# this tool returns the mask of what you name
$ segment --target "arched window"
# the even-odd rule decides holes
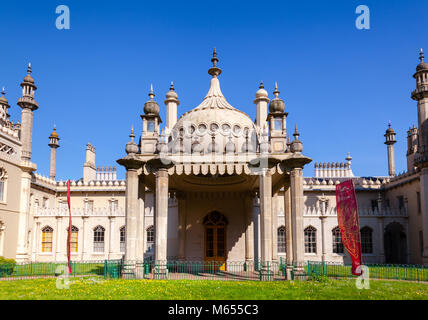
[[[104,252],[105,234],[105,229],[101,226],[97,226],[94,230],[94,252]]]
[[[332,236],[333,244],[332,242],[333,248],[333,253],[335,253],[339,254],[344,253],[344,247],[342,241],[340,229],[339,227],[335,227],[332,231]]]
[[[126,227],[124,226],[120,228],[120,252],[125,252],[125,248],[126,244],[125,243],[125,239]]]
[[[305,253],[316,253],[316,228],[309,226],[304,231],[305,251]]]
[[[278,228],[277,233],[277,237],[278,253],[286,253],[286,237],[285,228],[286,227],[282,226]]]
[[[372,234],[373,232],[371,228],[366,226],[361,229],[361,245],[362,253],[365,254],[369,254],[373,253],[373,245]]]
[[[49,226],[47,226],[42,229],[42,252],[52,252],[53,233],[53,229]]]
[[[70,252],[77,253],[78,251],[78,234],[79,230],[77,227],[73,226],[72,227],[71,231],[70,246]],[[69,228],[67,228],[67,233],[68,235]]]
[[[6,196],[6,189],[7,173],[5,169],[4,168],[0,168],[0,202],[5,202],[7,201]]]
[[[146,229],[147,234],[147,251],[152,251],[154,247],[154,242],[155,236],[154,232],[155,234],[154,226],[151,226]]]

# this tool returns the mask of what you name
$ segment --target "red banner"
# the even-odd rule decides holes
[[[71,245],[70,240],[71,242],[72,228],[72,220],[71,213],[70,194],[70,180],[68,180],[67,183],[67,198],[69,213],[69,224],[67,240],[67,256],[68,260],[69,274],[73,273],[72,272],[71,265]]]
[[[360,232],[357,201],[354,186],[352,180],[348,180],[341,183],[336,186],[337,215],[338,223],[341,233],[342,241],[352,260],[352,275],[361,275],[362,256],[361,247]]]

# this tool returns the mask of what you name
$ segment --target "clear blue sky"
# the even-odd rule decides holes
[[[354,174],[363,175],[387,175],[387,159],[383,136],[389,119],[397,133],[396,156],[397,171],[406,169],[406,130],[417,122],[416,103],[409,98],[416,84],[412,76],[418,61],[419,47],[428,47],[428,1],[344,1],[149,1],[3,1],[0,10],[1,41],[0,86],[6,86],[12,120],[20,120],[20,108],[15,104],[21,92],[19,85],[26,73],[27,62],[31,62],[37,87],[36,98],[40,107],[34,114],[33,159],[42,174],[49,175],[49,156],[48,137],[55,122],[61,139],[57,162],[57,178],[62,179],[80,179],[82,174],[86,143],[90,141],[96,148],[96,165],[116,165],[116,160],[123,156],[131,125],[135,126],[138,136],[142,126],[141,117],[151,82],[154,86],[156,99],[161,107],[161,116],[165,119],[164,98],[173,80],[180,100],[179,115],[197,106],[208,91],[210,77],[208,73],[212,49],[216,45],[223,73],[220,78],[223,93],[232,105],[246,112],[254,119],[256,110],[253,100],[261,79],[271,95],[276,80],[289,113],[288,122],[289,133],[298,123],[305,154],[317,161],[343,161],[348,151],[352,152]],[[370,7],[371,13],[371,30],[358,30],[355,26],[355,8],[362,3]],[[55,8],[61,4],[69,5],[71,13],[71,30],[57,30]],[[312,163],[304,175],[313,174]],[[120,168],[119,177],[124,178],[124,171]]]

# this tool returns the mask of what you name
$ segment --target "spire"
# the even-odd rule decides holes
[[[295,140],[299,140],[298,139],[300,135],[298,131],[297,125],[296,123],[295,130],[295,131],[293,135],[295,138]]]
[[[152,101],[155,96],[153,88],[153,87],[152,83],[150,86],[150,89],[149,96]]]
[[[275,82],[275,89],[273,93],[276,99],[277,98],[278,98],[280,92],[278,90],[278,86],[276,80]]]
[[[208,73],[214,78],[215,78],[221,74],[222,72],[222,70],[216,66],[219,60],[217,57],[217,54],[215,46],[213,52],[213,57],[211,60],[212,64],[213,62],[213,67],[209,69]]]
[[[131,142],[134,142],[134,138],[135,138],[133,126],[131,126],[131,132],[129,136],[131,138]]]
[[[3,85],[2,89],[2,93],[1,91],[3,98],[5,95],[5,88]]]
[[[171,81],[170,91],[171,89],[171,91],[175,91],[173,83],[173,81]]]
[[[421,48],[420,51],[420,58],[419,58],[421,62],[421,64],[424,60],[424,55],[423,48]]]
[[[30,74],[31,76],[32,71],[31,66],[31,61],[28,65],[27,71],[29,76]]]
[[[259,89],[264,89],[264,87],[263,80],[261,80],[260,84]]]

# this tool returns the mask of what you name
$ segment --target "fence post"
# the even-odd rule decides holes
[[[104,278],[107,278],[107,274],[108,264],[107,260],[104,260]]]

